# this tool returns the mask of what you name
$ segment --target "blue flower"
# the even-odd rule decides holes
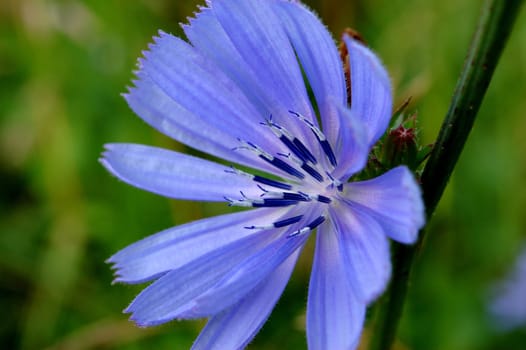
[[[526,328],[526,246],[524,246],[521,251],[513,268],[505,278],[495,284],[492,289],[492,296],[488,308],[494,322],[494,326],[501,331],[510,331],[517,328]]]
[[[371,148],[387,128],[392,111],[392,98],[389,77],[376,55],[348,35],[344,39],[349,55],[351,106],[348,105],[347,88],[341,60],[332,38],[318,18],[298,2],[279,0],[210,0],[183,29],[189,42],[161,32],[139,63],[137,78],[125,98],[135,113],[157,130],[193,148],[226,161],[226,165],[176,152],[136,144],[108,144],[101,163],[116,177],[134,186],[171,198],[207,201],[225,201],[230,205],[253,209],[197,221],[165,230],[129,246],[109,259],[116,270],[116,282],[133,283],[155,281],[142,291],[126,310],[139,326],[152,326],[175,319],[210,318],[194,345],[194,349],[238,349],[248,344],[266,320],[281,294],[305,243],[316,229],[316,246],[307,304],[307,334],[309,349],[348,349],[357,345],[363,325],[366,306],[383,291],[390,276],[389,237],[402,243],[413,243],[424,222],[423,206],[418,185],[407,167],[397,167],[374,179],[360,182],[348,182],[349,178],[364,168]],[[309,90],[316,104],[310,103]]]

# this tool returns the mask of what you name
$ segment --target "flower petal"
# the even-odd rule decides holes
[[[187,43],[171,35],[162,33],[150,47],[150,51],[144,53],[145,58],[140,61],[140,68],[135,85],[125,97],[132,109],[143,119],[158,130],[179,141],[197,149],[219,157],[264,170],[272,169],[269,165],[249,152],[232,150],[240,145],[239,139],[250,135],[250,141],[264,148],[273,154],[282,149],[276,146],[275,137],[271,132],[254,132],[254,128],[264,128],[258,124],[269,117],[257,109],[247,98],[241,89],[217,67],[213,61],[201,54]]]
[[[348,205],[343,204],[332,211],[331,217],[334,222],[337,229],[337,237],[343,266],[345,266],[347,271],[348,279],[351,283],[354,291],[359,299],[366,304],[368,304],[379,296],[384,290],[389,280],[391,271],[390,258],[390,249],[388,240],[383,231],[381,226],[373,219],[367,215],[361,213]]]
[[[240,190],[247,196],[259,196],[260,191],[255,183],[247,177],[229,172],[230,168],[222,165],[187,155],[159,148],[133,144],[108,144],[101,160],[102,164],[114,175],[125,182],[139,188],[172,198],[196,200],[217,201],[224,201],[226,196],[240,197]]]
[[[193,307],[195,298],[204,293],[218,282],[227,273],[234,267],[260,250],[276,237],[270,232],[262,231],[231,243],[202,256],[179,268],[166,273],[140,293],[125,311],[132,313],[131,319],[141,326],[150,326],[160,324],[172,320]],[[225,304],[225,308],[232,304]]]
[[[273,92],[269,87],[263,85],[251,68],[240,54],[217,19],[212,9],[203,6],[194,18],[189,18],[189,24],[183,24],[182,27],[191,44],[204,56],[214,61],[217,66],[220,69],[239,86],[254,105],[263,115],[269,115],[276,111],[275,108],[281,104],[281,100]],[[283,110],[286,106],[281,106]]]
[[[209,350],[238,349],[244,348],[252,339],[267,319],[282,293],[289,279],[300,251],[297,251],[290,256],[264,281],[247,295],[239,302],[211,318],[193,345],[192,350],[198,350],[205,349]]]
[[[349,53],[351,85],[351,108],[354,115],[361,120],[368,128],[368,142],[371,147],[376,142],[387,129],[392,112],[392,97],[390,80],[387,72],[377,56],[370,50],[362,44],[348,36],[343,36]]]
[[[359,119],[355,118],[351,110],[345,107],[336,105],[334,113],[339,118],[339,134],[335,146],[335,150],[338,161],[338,165],[332,174],[333,177],[343,182],[345,182],[354,174],[363,169],[366,165],[370,148],[367,142],[366,128]]]
[[[358,208],[377,220],[387,235],[393,239],[402,243],[415,243],[419,229],[422,228],[425,222],[425,214],[420,189],[409,169],[404,166],[399,166],[376,178],[367,181],[350,183],[346,184],[344,191],[344,195],[349,204]]]
[[[343,349],[353,349],[357,346],[364,321],[365,313],[365,304],[358,301],[348,280],[345,262],[340,253],[340,249],[335,229],[329,220],[318,229],[316,249],[309,287],[307,318],[307,332],[308,346],[310,350]]]
[[[321,22],[317,16],[300,4],[286,1],[278,1],[276,5],[278,15],[283,22],[288,35],[315,96],[322,121],[324,133],[331,144],[335,144],[340,126],[338,115],[334,110],[334,105],[346,106],[347,100],[346,85],[341,60],[333,39],[327,29]]]
[[[270,99],[279,103],[275,106],[269,106],[275,121],[297,136],[302,135],[311,136],[309,128],[303,128],[288,114],[289,110],[302,114],[312,122],[317,123],[305,86],[300,68],[294,51],[287,36],[280,18],[275,14],[272,6],[277,2],[265,0],[242,1],[234,0],[224,0],[220,1],[214,1],[211,7],[217,19],[232,43],[252,73],[271,97]]]
[[[288,258],[302,248],[310,234],[301,234],[293,237],[282,236],[267,246],[251,256],[239,264],[225,275],[219,283],[195,300],[193,307],[182,315],[184,318],[198,318],[216,314],[223,310],[227,304],[229,306],[236,303],[243,298],[266,278]]]
[[[264,208],[251,210],[204,219],[171,228],[150,236],[127,247],[112,256],[107,262],[115,264],[117,277],[114,282],[141,283],[153,279],[168,271],[176,269],[214,250],[250,235],[257,231],[245,228],[250,225],[260,226],[275,222],[282,218],[282,216],[291,209]]]

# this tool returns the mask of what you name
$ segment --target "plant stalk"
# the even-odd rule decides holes
[[[424,168],[421,179],[424,203],[426,208],[426,216],[429,221],[442,195],[468,137],[492,77],[522,4],[524,0],[486,0],[483,6],[477,28],[474,35],[449,108],[443,122],[433,150]],[[382,301],[369,348],[371,350],[389,350],[393,344],[408,288],[412,265],[416,255],[421,248],[425,237],[425,229],[421,229],[417,243],[412,246],[395,244],[393,251],[393,277],[385,297]]]

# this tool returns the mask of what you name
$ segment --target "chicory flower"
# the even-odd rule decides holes
[[[137,144],[108,144],[101,162],[113,175],[134,186],[171,198],[206,201],[223,201],[232,206],[251,208],[239,212],[205,219],[168,229],[131,245],[108,259],[116,270],[116,281],[126,283],[154,282],[142,291],[125,311],[139,326],[152,326],[175,319],[210,318],[194,345],[194,349],[237,349],[246,346],[265,322],[284,289],[305,242],[315,233],[316,247],[309,288],[307,311],[307,336],[309,349],[349,349],[357,345],[363,325],[366,306],[383,291],[390,276],[389,239],[412,244],[424,222],[423,206],[419,188],[409,170],[401,165],[376,178],[359,182],[347,181],[365,167],[370,149],[386,130],[392,111],[392,97],[389,77],[377,56],[361,43],[348,36],[344,37],[350,68],[350,100],[341,60],[331,35],[315,15],[299,2],[280,0],[210,0],[183,29],[189,41],[161,32],[139,63],[137,78],[125,98],[135,113],[154,128],[182,143],[213,156],[213,161],[172,151]]]

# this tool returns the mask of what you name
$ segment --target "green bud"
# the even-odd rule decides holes
[[[389,131],[389,132],[385,140],[383,154],[383,164],[390,168],[403,164],[407,165],[411,170],[415,170],[418,166],[418,147],[416,139],[415,128],[406,128],[403,123],[397,127]]]

